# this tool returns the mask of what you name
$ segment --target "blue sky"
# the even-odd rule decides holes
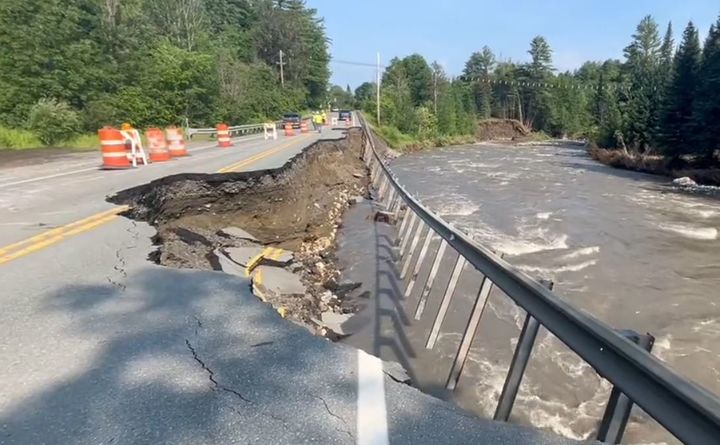
[[[384,62],[395,56],[402,56],[418,52],[430,61],[436,60],[452,75],[459,75],[470,53],[486,45],[490,46],[497,56],[520,61],[526,60],[530,40],[537,34],[546,37],[554,51],[554,65],[561,70],[578,68],[584,61],[622,57],[622,50],[629,42],[637,24],[645,15],[650,14],[659,22],[663,34],[668,21],[673,21],[676,43],[688,21],[692,20],[699,28],[703,41],[711,23],[715,22],[720,14],[720,2],[716,0],[448,0],[441,1],[405,0],[308,0],[306,4],[317,9],[325,21],[331,44],[331,53],[335,59],[374,63],[378,50]],[[365,81],[374,80],[374,69],[332,63],[333,83],[355,87]]]

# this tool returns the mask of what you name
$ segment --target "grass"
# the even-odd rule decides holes
[[[47,148],[32,131],[21,129],[13,129],[0,126],[0,150],[29,150],[41,148]],[[57,144],[57,148],[70,149],[80,151],[84,151],[99,150],[99,142],[97,134],[80,134],[67,141]]]
[[[42,144],[37,137],[31,131],[16,129],[12,129],[0,126],[0,149],[22,150],[42,147]]]
[[[59,148],[66,148],[81,151],[86,151],[99,150],[100,146],[98,136],[95,134],[83,134],[77,136],[70,140],[59,144]]]

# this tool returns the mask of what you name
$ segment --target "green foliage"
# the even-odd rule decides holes
[[[71,109],[67,103],[53,99],[41,99],[36,105],[31,108],[28,118],[28,127],[36,133],[43,144],[51,146],[55,145],[63,141],[67,141],[78,133],[80,125],[80,121],[77,112]]]
[[[633,37],[633,42],[624,50],[627,60],[625,69],[629,72],[629,79],[630,99],[628,103],[628,108],[626,126],[626,135],[628,142],[632,144],[641,152],[647,151],[653,144],[658,124],[660,104],[660,98],[657,92],[661,85],[660,66],[661,43],[657,24],[651,16],[647,16],[640,22]]]
[[[665,154],[676,157],[691,152],[696,130],[692,121],[696,91],[698,86],[698,76],[701,59],[701,50],[698,32],[691,21],[684,32],[682,42],[674,59],[672,74],[665,93],[661,123],[658,140],[660,146]]]
[[[346,90],[336,84],[330,88],[329,96],[331,106],[336,107],[342,109],[348,109],[353,108],[355,101],[355,97],[350,90],[349,85]]]
[[[694,105],[693,121],[697,130],[695,139],[697,143],[696,148],[697,152],[707,158],[712,158],[720,148],[720,17],[716,24],[712,26],[704,46],[702,60],[698,77],[698,86],[696,98]]]
[[[0,149],[15,149],[15,150],[36,148],[42,145],[37,136],[32,132],[28,130],[7,128],[0,126]]]
[[[304,0],[107,0],[29,0],[21,2],[0,0],[0,124],[19,128],[26,124],[31,109],[40,99],[51,97],[66,103],[80,114],[82,130],[93,132],[102,125],[129,122],[141,127],[182,123],[187,119],[191,125],[212,126],[221,118],[236,123],[279,117],[283,112],[326,106],[329,71],[328,43],[323,23],[314,9],[306,7]],[[284,52],[285,87],[280,86],[279,50]]]

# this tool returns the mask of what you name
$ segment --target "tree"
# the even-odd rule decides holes
[[[541,36],[536,36],[531,42],[531,46],[528,52],[531,56],[531,62],[518,70],[519,78],[525,85],[521,90],[521,99],[520,118],[528,127],[541,130],[546,129],[550,118],[549,104],[550,100],[549,92],[545,86],[551,76],[554,69],[552,65],[552,51],[546,40]]]
[[[660,50],[661,45],[657,24],[651,16],[646,16],[638,25],[631,44],[625,48],[626,61],[626,69],[629,74],[629,89],[631,94],[628,106],[627,121],[625,125],[627,139],[639,152],[645,152],[650,148],[654,140],[657,127],[659,112],[658,88],[660,84],[659,78]]]
[[[668,86],[672,78],[673,63],[674,57],[674,45],[672,22],[669,22],[663,41],[662,45],[660,48],[660,64],[659,69],[661,77],[661,84],[664,88]]]
[[[490,75],[496,63],[495,57],[490,47],[484,46],[481,52],[474,52],[466,63],[463,75],[467,81],[471,82],[474,86],[473,90],[476,109],[480,118],[487,118],[491,117],[492,109],[492,88],[490,84]]]
[[[354,97],[351,91],[349,91],[349,84],[346,89],[344,89],[337,85],[333,85],[330,89],[329,95],[332,106],[344,109],[352,108],[354,104]]]
[[[376,84],[373,82],[365,82],[358,87],[357,87],[354,93],[354,97],[356,102],[356,106],[361,109],[367,109],[362,105],[367,103],[376,99]]]
[[[690,21],[683,34],[683,39],[674,59],[671,79],[668,88],[663,107],[662,123],[658,139],[659,144],[663,152],[674,157],[692,151],[691,142],[694,138],[695,129],[692,123],[695,96],[698,85],[698,74],[700,66],[701,52],[698,31]]]
[[[720,19],[712,26],[704,46],[701,65],[698,76],[699,80],[696,99],[694,105],[693,121],[698,132],[696,137],[697,145],[697,151],[707,159],[717,162],[715,155],[716,150],[720,149]]]
[[[402,59],[394,58],[390,61],[390,64],[383,75],[382,84],[392,85],[396,85],[402,82],[406,83],[409,89],[412,102],[414,106],[420,106],[432,100],[432,71],[430,67],[422,56],[418,54],[413,54]]]

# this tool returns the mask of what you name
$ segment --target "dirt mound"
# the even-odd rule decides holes
[[[278,169],[240,173],[212,174],[183,174],[163,178],[144,185],[123,191],[110,198],[111,202],[131,205],[126,216],[148,222],[156,227],[157,234],[154,241],[159,247],[151,259],[169,267],[220,270],[214,249],[240,246],[238,241],[219,232],[226,227],[240,227],[255,236],[260,244],[288,250],[295,253],[293,271],[302,275],[310,293],[300,301],[272,301],[273,305],[295,308],[287,317],[306,323],[328,309],[322,302],[328,289],[333,288],[339,277],[333,256],[335,236],[350,196],[367,194],[368,177],[367,170],[361,158],[362,132],[352,129],[344,140],[316,142]]]
[[[513,140],[517,138],[528,136],[531,132],[520,121],[511,119],[487,119],[478,122],[476,134],[476,139],[480,141],[487,140]]]

